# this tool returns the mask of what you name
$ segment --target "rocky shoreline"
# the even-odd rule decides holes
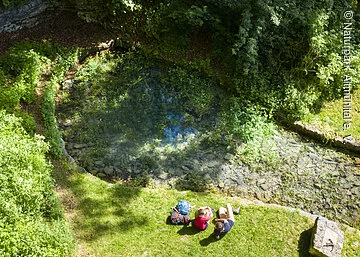
[[[187,154],[181,158],[164,156],[158,156],[152,168],[146,170],[143,157],[128,156],[129,163],[118,166],[114,164],[108,165],[104,159],[96,159],[90,164],[85,165],[85,170],[102,178],[135,178],[145,170],[147,176],[157,184],[167,185],[181,189],[213,189],[236,196],[252,199],[257,199],[263,202],[280,204],[314,213],[349,224],[354,224],[360,220],[360,201],[355,200],[360,197],[360,159],[342,153],[330,148],[319,145],[294,133],[281,130],[273,138],[276,143],[275,151],[279,153],[279,162],[273,167],[260,163],[253,167],[239,160],[241,156],[226,148],[201,148]],[[93,145],[69,143],[66,146],[68,152],[79,164],[83,163],[82,156],[87,151],[94,151]],[[154,156],[148,156],[150,160]],[[122,169],[127,166],[126,171]]]

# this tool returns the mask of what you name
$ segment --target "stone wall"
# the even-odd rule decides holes
[[[47,0],[30,0],[27,4],[8,10],[4,10],[0,11],[0,32],[11,32],[25,28],[31,28],[37,24],[38,16],[50,7],[54,6],[55,2]]]
[[[346,137],[342,138],[343,137],[338,137],[331,139],[327,139],[325,134],[321,131],[320,130],[309,125],[306,125],[299,121],[296,122],[290,125],[290,126],[292,130],[297,132],[302,135],[306,136],[321,142],[327,142],[331,145],[338,148],[342,148],[350,151],[357,154],[360,154],[360,143],[355,141],[351,136]]]

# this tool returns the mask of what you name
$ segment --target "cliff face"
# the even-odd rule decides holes
[[[37,17],[47,9],[54,4],[47,0],[30,0],[27,4],[13,8],[14,9],[0,11],[0,32],[12,32],[24,28],[28,28],[32,27],[36,25],[38,21]]]

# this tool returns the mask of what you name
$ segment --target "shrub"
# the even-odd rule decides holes
[[[24,4],[25,4],[30,1],[26,0],[2,0],[0,6],[0,7],[4,7],[6,9],[10,9],[21,5]]]
[[[45,70],[45,66],[49,63],[48,59],[32,49],[30,46],[25,47],[22,45],[16,45],[8,50],[7,54],[0,55],[0,107],[9,111],[11,111],[23,101],[29,104],[33,102],[35,98],[35,90],[41,73]]]
[[[37,257],[68,256],[71,254],[74,242],[70,235],[65,223],[64,220],[55,220],[50,223],[46,223],[40,220],[27,217],[26,218],[20,219],[15,223],[10,225],[4,222],[0,221],[0,256],[29,256]]]
[[[29,115],[16,109],[23,101],[28,104],[32,104],[35,98],[35,93],[41,74],[45,73],[47,68],[51,67],[51,72],[47,74],[50,79],[49,85],[45,89],[42,106],[42,115],[44,123],[45,133],[45,137],[50,144],[50,148],[55,157],[59,157],[62,153],[61,144],[61,133],[57,128],[55,116],[55,103],[56,91],[63,78],[64,73],[77,61],[78,51],[66,49],[62,49],[57,45],[50,42],[36,43],[26,42],[16,44],[8,50],[6,54],[0,55],[0,107],[10,112],[15,112],[18,116],[22,117],[22,122],[26,129],[31,133],[35,133],[36,129],[34,121]]]
[[[28,134],[33,135],[38,131],[36,123],[33,117],[25,111],[23,111],[20,109],[15,109],[14,111],[14,115],[17,117],[19,117],[21,122],[22,126]]]
[[[237,138],[241,140],[246,143],[258,138],[262,138],[267,137],[273,134],[275,128],[273,124],[267,120],[267,119],[256,107],[242,103],[242,99],[236,98],[231,98],[228,102],[226,106],[224,104],[224,107],[221,118],[221,125],[226,135],[230,140]]]
[[[28,135],[21,125],[20,119],[1,110],[0,115],[0,185],[1,189],[0,196],[0,252],[2,256],[66,256],[70,254],[74,243],[66,225],[56,197],[53,191],[53,181],[51,177],[52,167],[46,158],[45,155],[49,147],[40,136],[36,135],[32,137]]]
[[[270,138],[276,133],[276,126],[270,121],[255,107],[248,104],[240,103],[241,99],[233,98],[228,101],[226,108],[222,112],[220,124],[220,129],[230,144],[236,146],[236,151],[241,160],[249,164],[253,164],[265,162],[269,165],[276,165],[278,157],[276,151],[274,154],[273,147],[275,146],[275,142]]]
[[[45,136],[50,145],[50,150],[53,155],[57,158],[61,157],[62,153],[62,146],[61,133],[58,128],[55,116],[55,105],[56,89],[54,84],[50,82],[45,89],[43,97],[42,102],[41,110],[44,123],[45,132]]]

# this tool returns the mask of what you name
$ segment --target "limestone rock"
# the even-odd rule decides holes
[[[162,180],[164,180],[168,179],[168,174],[166,173],[162,173],[157,176],[157,177]]]
[[[105,174],[109,175],[113,175],[113,170],[114,170],[112,166],[107,166],[109,167],[105,167],[103,171],[104,171]]]
[[[90,168],[89,172],[94,175],[98,174],[99,172],[99,170],[95,168],[91,169]]]
[[[87,144],[81,144],[75,143],[74,145],[73,143],[73,148],[78,149],[86,148],[87,146]]]
[[[37,24],[38,16],[46,10],[49,6],[49,1],[39,0],[33,0],[31,1],[26,1],[29,3],[7,10],[0,10],[0,32],[12,32],[24,28],[31,28]]]
[[[310,246],[309,253],[317,257],[340,257],[344,239],[344,234],[338,227],[336,223],[327,219],[323,217],[318,217],[315,222]]]
[[[105,166],[104,162],[100,160],[95,161],[94,163],[96,166],[101,168]]]
[[[224,156],[225,161],[226,160],[230,160],[234,158],[234,156],[232,154],[228,153]]]
[[[97,176],[98,177],[101,179],[106,179],[107,178],[106,174],[102,173],[98,173]]]

